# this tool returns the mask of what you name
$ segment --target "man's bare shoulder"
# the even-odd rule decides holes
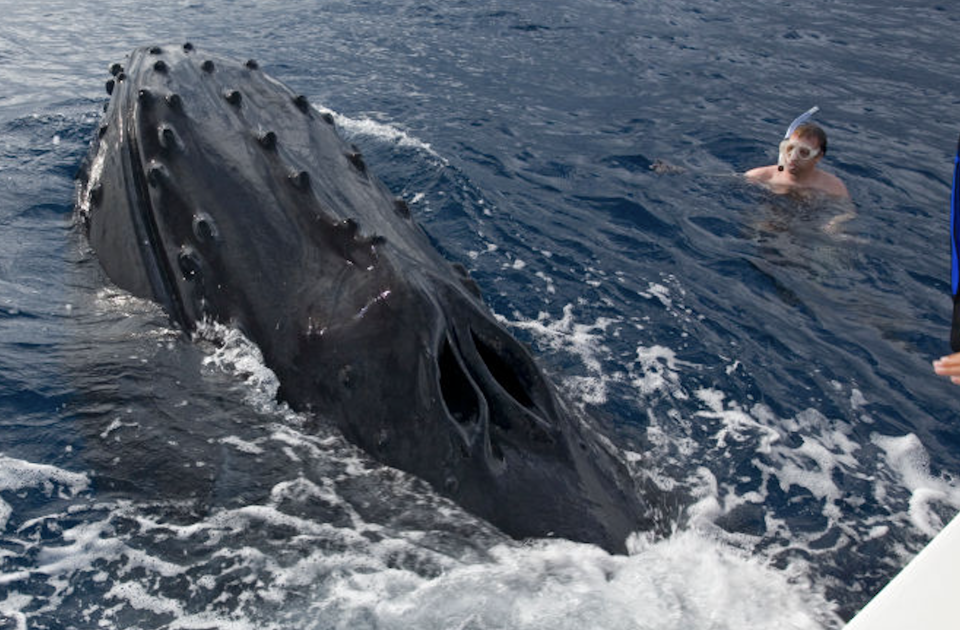
[[[817,183],[817,188],[830,195],[840,197],[849,197],[849,193],[844,183],[836,175],[821,171],[819,179]]]
[[[777,165],[769,165],[771,166],[766,166],[754,168],[746,172],[744,176],[748,179],[764,182],[771,180],[777,172]]]

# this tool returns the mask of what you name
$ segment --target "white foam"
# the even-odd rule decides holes
[[[747,557],[691,530],[657,542],[643,536],[633,539],[631,556],[612,556],[595,547],[563,541],[536,543],[523,548],[498,547],[491,550],[492,562],[455,566],[438,579],[426,580],[406,576],[400,580],[381,572],[358,575],[342,582],[334,594],[352,608],[368,608],[383,629],[514,628],[529,630],[557,630],[586,628],[672,630],[709,629],[713,630],[767,628],[810,630],[823,628],[822,621],[831,618],[830,605],[808,590],[809,585]]]
[[[261,447],[254,443],[243,440],[236,436],[228,436],[218,440],[222,443],[232,446],[241,452],[252,455],[259,455],[264,453],[264,451]]]
[[[257,345],[245,337],[239,329],[211,321],[205,320],[198,325],[195,334],[196,339],[212,342],[214,346],[213,351],[203,359],[203,365],[233,375],[241,380],[244,399],[248,404],[262,412],[275,414],[282,416],[284,420],[295,424],[303,422],[303,417],[291,410],[286,404],[278,402],[276,396],[280,385],[275,373],[266,366],[261,352]]]
[[[427,154],[446,165],[448,161],[437,153],[428,143],[412,136],[405,131],[393,125],[384,123],[367,118],[361,118],[355,119],[321,106],[314,106],[319,112],[330,114],[340,128],[350,135],[364,135],[395,144],[398,146],[411,148]]]
[[[10,630],[27,630],[28,626],[27,615],[20,611],[29,606],[33,599],[31,596],[14,592],[8,592],[4,600],[0,602],[0,622],[10,618],[15,624]]]
[[[900,477],[904,486],[911,492],[908,511],[911,522],[921,531],[931,537],[941,530],[944,524],[933,508],[936,503],[946,503],[955,510],[960,509],[960,488],[941,478],[936,478],[930,475],[928,454],[917,436],[911,433],[900,437],[873,435],[871,440],[884,451],[887,463]]]
[[[563,307],[563,318],[551,321],[551,316],[545,312],[539,312],[537,320],[506,322],[513,327],[530,331],[540,343],[554,351],[571,353],[581,358],[587,368],[592,372],[599,372],[600,364],[597,358],[601,334],[611,320],[600,318],[593,324],[578,324],[574,321],[573,304],[568,304]]]
[[[587,404],[600,405],[606,402],[608,398],[607,382],[603,379],[592,377],[571,376],[564,379],[564,383],[566,394],[571,399],[580,401]]]
[[[483,252],[472,250],[467,252],[467,254],[470,258],[474,260],[478,259],[481,255],[493,253],[498,251],[499,247],[495,244],[491,243],[486,243],[486,248]]]
[[[101,439],[106,439],[112,433],[124,427],[137,427],[138,423],[134,422],[130,423],[124,423],[119,417],[114,419],[100,435]]]
[[[181,618],[184,614],[182,606],[177,602],[167,598],[148,593],[143,586],[135,582],[124,582],[115,584],[107,593],[106,598],[122,601],[137,609],[150,611],[159,614],[171,614]]]
[[[553,278],[541,271],[539,271],[534,274],[537,278],[541,279],[544,283],[548,294],[556,294],[556,287],[553,281]]]
[[[641,395],[648,396],[659,391],[679,391],[679,363],[674,351],[662,345],[655,345],[650,347],[637,347],[636,352],[636,361],[639,365],[639,373],[633,377],[632,382]]]
[[[38,489],[49,497],[56,493],[59,498],[69,498],[87,489],[89,485],[89,479],[85,474],[66,471],[54,466],[33,463],[0,454],[0,491],[18,492],[30,488]],[[11,505],[0,499],[0,531],[5,528],[12,513]]]
[[[108,143],[102,142],[98,145],[98,150],[89,166],[87,176],[87,185],[81,190],[77,190],[77,207],[81,216],[89,216],[90,212],[91,196],[91,192],[99,183],[101,179],[108,147]]]
[[[748,557],[726,543],[692,529],[663,540],[637,535],[630,540],[630,556],[613,556],[596,547],[562,540],[498,545],[483,554],[437,552],[418,544],[430,531],[389,529],[363,520],[338,494],[337,479],[309,479],[297,473],[273,486],[266,503],[216,511],[181,525],[129,501],[77,510],[59,539],[43,543],[30,573],[49,576],[46,583],[54,592],[44,609],[50,612],[85,579],[104,588],[102,600],[91,602],[87,611],[103,625],[130,617],[132,611],[176,617],[167,627],[259,629],[306,626],[315,618],[335,619],[340,627],[374,627],[386,629],[513,628],[520,630],[578,630],[585,627],[661,630],[746,630],[772,627],[801,630],[821,629],[832,621],[832,608],[793,568],[785,571]],[[303,459],[319,463],[338,457],[344,479],[381,475],[384,470],[354,457],[338,438],[318,439],[278,423],[267,437],[255,444],[230,437],[221,441],[237,448],[265,452],[286,444]],[[319,501],[349,510],[350,521],[338,525],[282,511],[281,506],[311,505]],[[0,610],[28,623],[30,598],[7,598]],[[715,477],[702,468],[705,487],[703,506],[719,493]],[[194,549],[194,553],[166,556],[167,541],[181,541],[173,549]],[[205,609],[195,609],[198,590],[211,593]],[[260,541],[259,531],[285,532],[281,538]],[[40,478],[60,478],[58,470],[46,468]],[[439,519],[452,517],[442,509],[434,509]],[[393,472],[389,477],[402,483],[403,474]],[[262,618],[268,608],[278,614]],[[29,577],[18,573],[13,582]]]
[[[726,447],[728,438],[740,442],[758,438],[757,452],[769,453],[772,444],[780,439],[779,433],[775,429],[756,419],[736,402],[731,402],[725,406],[724,401],[726,394],[718,390],[707,388],[696,389],[695,395],[698,399],[709,407],[709,411],[697,411],[695,416],[716,419],[721,422],[721,426],[714,436],[717,447],[722,448]]]
[[[655,298],[660,301],[663,306],[668,309],[672,308],[673,304],[672,299],[670,296],[670,289],[666,286],[662,284],[653,282],[649,282],[647,291],[640,292],[640,295],[649,299]]]
[[[863,407],[868,404],[867,400],[859,389],[853,388],[851,391],[850,399],[851,409],[857,410]]]
[[[637,346],[634,361],[617,359],[604,341],[609,337],[620,337],[623,319],[596,316],[592,322],[579,323],[575,314],[578,305],[567,303],[562,310],[562,317],[556,318],[546,312],[540,312],[534,320],[522,320],[517,313],[514,321],[498,315],[498,319],[506,325],[530,332],[541,348],[553,353],[572,355],[579,359],[588,374],[564,377],[564,386],[572,399],[600,406],[609,400],[611,384],[627,383],[636,389],[639,396],[646,398],[656,395],[667,394],[678,400],[686,400],[689,396],[682,386],[681,377],[683,371],[697,368],[695,364],[678,359],[674,350],[663,345]],[[656,285],[657,295],[663,298],[665,304],[672,305],[667,287]],[[643,407],[648,407],[645,400],[640,402]]]

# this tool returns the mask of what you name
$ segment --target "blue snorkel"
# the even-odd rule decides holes
[[[814,106],[796,118],[788,127],[783,140],[789,139],[797,127],[798,127],[819,111],[819,106]],[[778,171],[784,171],[784,155],[781,150],[778,157]]]
[[[951,196],[951,220],[950,224],[951,236],[952,289],[953,299],[953,309],[950,342],[951,347],[954,352],[960,352],[960,233],[960,195],[960,155],[960,140],[958,140],[957,154],[954,161],[954,167],[953,184]]]

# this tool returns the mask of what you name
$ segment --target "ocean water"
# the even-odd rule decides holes
[[[945,2],[800,0],[763,6],[738,0],[592,0],[339,2],[194,0],[147,4],[129,0],[0,2],[0,574],[0,628],[406,628],[839,629],[960,509],[960,389],[933,375],[929,362],[946,353],[950,309],[948,207],[960,98],[956,8]],[[233,330],[211,325],[193,340],[173,329],[159,308],[112,287],[73,220],[74,175],[98,126],[108,68],[137,46],[188,42],[219,55],[250,59],[330,112],[376,174],[404,199],[444,255],[470,269],[490,305],[577,403],[603,419],[636,475],[676,494],[678,505],[669,537],[636,532],[627,557],[563,540],[514,541],[440,497],[421,481],[377,464],[330,429],[319,433],[275,399],[277,384],[252,345]],[[776,144],[792,118],[814,105],[831,142],[823,165],[848,183],[857,213],[838,233],[823,228],[844,209],[829,200],[775,196],[737,174],[776,159]]]

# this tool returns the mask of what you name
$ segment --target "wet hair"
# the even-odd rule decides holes
[[[825,155],[827,151],[827,138],[826,134],[821,127],[813,123],[808,122],[802,124],[795,129],[792,135],[802,138],[806,138],[815,139],[818,143],[820,147],[821,155]]]

